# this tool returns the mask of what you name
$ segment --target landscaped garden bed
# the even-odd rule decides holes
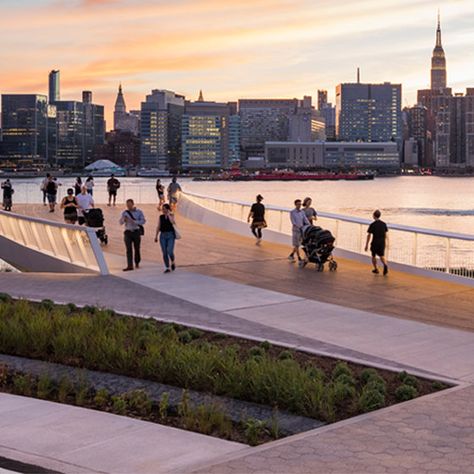
[[[86,380],[82,385],[66,377],[58,380],[4,366],[0,375],[0,390],[106,410],[252,444],[258,444],[284,435],[278,427],[278,412],[285,412],[326,423],[331,423],[447,388],[445,384],[420,378],[406,373],[395,373],[279,347],[266,342],[260,343],[171,324],[160,323],[154,320],[117,315],[112,311],[89,307],[78,309],[75,305],[58,306],[49,301],[32,303],[2,295],[0,299],[0,353],[134,378],[168,385],[182,390],[179,402],[171,405],[166,392],[154,400],[144,389],[112,394],[104,389],[97,389]],[[263,405],[270,408],[274,414],[266,420],[243,416],[238,421],[217,402],[195,404],[189,396],[194,392]]]

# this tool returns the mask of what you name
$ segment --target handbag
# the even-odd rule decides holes
[[[173,224],[174,234],[175,232],[175,238],[176,240],[180,240],[182,237],[182,236],[176,224]]]

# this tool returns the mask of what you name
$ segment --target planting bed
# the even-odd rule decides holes
[[[443,389],[447,385],[406,374],[390,372],[278,347],[265,342],[260,344],[247,340],[155,321],[118,315],[111,311],[90,307],[79,309],[73,305],[59,306],[47,301],[37,304],[0,295],[0,353],[127,377],[172,386],[173,390],[161,391],[159,396],[149,387],[121,391],[101,388],[88,380],[78,383],[77,377],[43,375],[11,363],[4,364],[0,377],[0,389],[29,396],[38,396],[68,403],[73,403],[155,421],[255,445],[293,432],[280,427],[281,414],[289,413],[301,418],[302,431],[314,425],[305,423],[308,418],[314,419],[316,424],[334,422]],[[255,416],[250,407],[261,405],[264,416]],[[180,398],[176,401],[176,390],[180,390]],[[242,404],[240,409],[237,400],[254,405]],[[198,396],[207,393],[208,401]],[[226,403],[230,398],[238,404]],[[235,406],[240,413],[236,417]]]

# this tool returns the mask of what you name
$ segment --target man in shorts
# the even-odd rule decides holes
[[[379,257],[383,265],[383,275],[388,275],[388,267],[385,252],[388,240],[388,228],[385,222],[381,221],[381,212],[377,209],[373,214],[374,221],[370,225],[368,229],[365,251],[367,252],[369,248],[369,242],[372,256],[373,272],[375,274],[379,274],[377,263],[377,256]]]
[[[115,207],[116,203],[117,192],[121,185],[120,181],[116,178],[114,174],[113,173],[107,182],[108,198],[108,205],[109,207],[113,204]]]
[[[173,177],[171,182],[168,187],[168,195],[169,203],[173,212],[176,209],[178,201],[179,193],[182,192],[182,189],[178,182],[176,177]]]
[[[49,204],[49,212],[53,213],[55,210],[55,208],[57,200],[58,184],[56,180],[50,175],[47,182],[45,187],[46,191],[47,200]]]
[[[295,207],[290,213],[290,218],[292,225],[292,242],[293,248],[291,253],[288,258],[291,262],[295,262],[295,255],[296,253],[299,262],[301,262],[300,249],[301,244],[302,240],[302,232],[304,227],[310,225],[310,223],[302,207],[302,201],[298,199],[294,201]]]

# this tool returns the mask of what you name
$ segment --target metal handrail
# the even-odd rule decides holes
[[[468,241],[474,241],[474,235],[441,231],[424,228],[420,228],[398,224],[387,224],[389,229],[406,232],[450,239],[454,239]],[[318,212],[318,216],[325,218],[358,224],[369,225],[372,221],[368,219],[361,218],[326,212]],[[215,197],[211,197],[197,193],[191,192],[187,192],[184,194],[201,199],[211,199],[218,202],[229,204],[235,204],[250,207],[252,203],[241,201],[231,201]],[[277,211],[290,212],[292,208],[270,205],[266,205],[266,209]]]

